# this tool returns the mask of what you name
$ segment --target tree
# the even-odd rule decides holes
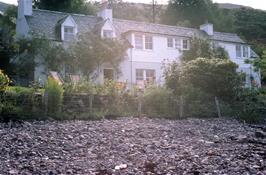
[[[182,68],[181,78],[183,83],[198,88],[202,91],[207,93],[213,96],[213,97],[217,97],[231,99],[236,95],[238,91],[241,86],[241,78],[237,72],[238,66],[230,60],[212,59],[200,58],[196,59],[188,62],[183,65]]]
[[[261,76],[262,82],[266,82],[266,50],[264,50],[262,55],[261,58],[258,58],[254,60],[247,60],[244,62],[251,64],[253,64],[255,68],[255,71],[259,71],[261,72]]]
[[[167,65],[165,71],[166,85],[168,88],[173,90],[174,94],[180,103],[178,104],[182,107],[184,103],[184,106],[185,115],[190,116],[196,115],[199,116],[212,116],[215,114],[214,108],[214,104],[216,104],[218,115],[221,116],[219,101],[219,99],[228,104],[232,104],[232,102],[239,96],[237,96],[242,87],[242,75],[237,73],[236,70],[238,66],[234,63],[227,59],[218,59],[198,58],[193,60],[179,64],[176,62],[171,63]]]
[[[236,30],[240,35],[244,35],[246,39],[250,40],[254,40],[255,39],[261,42],[262,43],[266,44],[266,30],[265,32],[266,24],[266,20],[265,22],[266,17],[266,13],[265,11],[252,9],[243,8],[237,11],[236,11],[235,15],[236,19],[235,24]]]
[[[183,56],[182,57],[183,61],[190,61],[195,59],[196,58],[201,57],[209,59],[216,58],[224,59],[228,59],[228,54],[223,48],[214,46],[213,45],[213,48],[208,40],[205,40],[196,38],[191,41],[191,45],[189,50],[184,52]]]
[[[16,46],[14,38],[15,38],[16,21],[17,9],[15,6],[12,6],[7,9],[7,11],[2,15],[0,15],[0,24],[1,28],[0,35],[0,55],[1,59],[0,64],[0,69],[1,69],[5,70],[8,74],[12,74],[12,67],[10,63],[10,59],[15,55],[16,51]]]
[[[180,22],[185,21],[189,21],[191,25],[191,27],[197,27],[202,24],[207,20],[212,21],[212,15],[210,6],[212,5],[212,1],[210,0],[170,0],[166,11],[162,18],[161,22],[172,25],[175,25]]]
[[[98,68],[105,63],[109,64],[118,71],[120,63],[124,58],[126,51],[128,48],[128,44],[123,40],[103,38],[99,36],[92,33],[86,33],[81,35],[77,41],[72,44],[68,50],[70,65],[74,71],[82,71],[83,74],[89,76]]]
[[[45,9],[49,10],[60,11],[71,13],[79,13],[92,15],[96,14],[96,9],[95,4],[94,4],[90,2],[86,2],[85,0],[59,0],[61,1],[55,0],[34,0],[34,6],[41,9]]]

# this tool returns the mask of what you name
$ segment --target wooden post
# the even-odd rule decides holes
[[[93,95],[89,95],[89,109],[90,113],[92,113],[93,103],[93,98],[94,96]]]
[[[217,110],[218,116],[220,119],[222,117],[221,114],[220,106],[218,98],[215,96],[215,102]]]
[[[184,105],[183,96],[180,96],[179,103],[179,117],[182,118],[183,118],[184,109]]]
[[[47,117],[48,113],[48,97],[49,99],[48,94],[46,91],[44,94],[44,109],[45,117]]]
[[[140,117],[142,114],[142,105],[143,97],[141,91],[138,95],[138,113]]]

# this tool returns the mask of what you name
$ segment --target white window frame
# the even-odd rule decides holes
[[[145,50],[153,50],[153,37],[150,35],[144,35],[144,43],[145,41],[144,46],[145,46]]]
[[[189,43],[189,39],[182,39],[182,50],[189,50],[189,46],[190,48]],[[187,47],[184,47],[185,43],[184,45],[185,41],[187,42]]]
[[[172,37],[167,37],[167,47],[170,48],[174,48],[174,41]]]
[[[179,38],[174,38],[174,43],[175,49],[181,49],[181,39]]]
[[[243,55],[242,53],[244,59],[245,58],[249,58],[249,47],[244,45],[241,47],[243,47],[242,51],[243,49]]]
[[[75,27],[71,26],[63,26],[64,37],[64,41],[73,41],[71,40],[75,39]],[[70,30],[71,28],[72,32],[68,32],[67,30]]]
[[[103,33],[103,38],[113,38],[114,36],[113,35],[113,31],[111,30],[105,30],[104,28]]]
[[[149,78],[154,78],[155,82],[156,80],[156,70],[154,69],[136,69],[136,82],[139,81],[149,81]],[[153,76],[148,76],[148,72],[150,71],[153,72],[154,76],[152,77]],[[140,76],[138,75],[138,71],[141,71],[142,76]],[[141,77],[143,78],[138,78]]]
[[[136,81],[144,81],[145,80],[144,75],[144,69],[136,69]],[[138,74],[139,74],[139,75],[138,76]],[[141,74],[143,75],[140,75]]]
[[[134,35],[135,49],[142,50],[144,49],[144,45],[143,36],[142,34],[136,34]],[[139,39],[141,40],[137,40],[137,38]]]
[[[240,45],[236,45],[236,58],[242,58],[242,46]]]
[[[135,46],[134,48],[138,50],[146,50],[148,51],[151,50],[149,51],[153,50],[154,47],[153,42],[154,44],[153,40],[153,36],[151,35],[145,34],[141,34],[137,33],[135,34],[134,35],[134,40]],[[141,37],[141,42],[140,40],[138,41],[137,42],[137,38],[140,39]],[[147,40],[150,39],[150,41]]]
[[[240,59],[243,58],[249,58],[250,56],[250,51],[249,46],[245,45],[236,45],[235,49],[236,47],[236,58]]]

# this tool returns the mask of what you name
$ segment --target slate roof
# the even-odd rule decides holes
[[[118,35],[132,31],[139,32],[151,33],[165,35],[185,37],[203,37],[219,41],[239,43],[245,43],[240,37],[235,34],[229,33],[214,32],[214,35],[210,37],[204,32],[198,29],[181,27],[150,23],[140,22],[127,20],[117,19],[113,18],[113,24],[115,28]],[[45,35],[49,39],[57,40],[56,30],[56,26],[59,21],[67,17],[67,16],[71,15],[77,24],[79,33],[83,33],[91,31],[95,31],[95,27],[96,28],[103,23],[102,18],[94,16],[87,15],[73,14],[44,10],[35,9],[32,16],[26,18],[28,22],[30,28],[34,33],[39,34]]]
[[[33,15],[31,16],[26,17],[30,29],[34,34],[43,35],[49,39],[55,40],[59,39],[57,37],[56,28],[58,24],[58,20],[59,21],[71,15],[75,21],[78,27],[78,31],[81,33],[85,33],[89,31],[92,31],[95,25],[100,21],[101,21],[101,18],[93,16],[83,15],[71,14],[67,13],[57,12],[45,10],[33,10]]]
[[[0,14],[3,14],[8,8],[8,7],[12,6],[9,4],[5,4],[7,3],[0,2]]]

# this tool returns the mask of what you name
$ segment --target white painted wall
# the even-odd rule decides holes
[[[258,72],[254,71],[254,67],[250,64],[246,64],[245,61],[247,59],[251,59],[250,56],[250,54],[251,50],[249,45],[248,48],[248,56],[249,58],[237,58],[236,51],[236,45],[240,45],[236,43],[234,43],[218,42],[218,45],[222,47],[228,52],[230,60],[237,64],[239,66],[238,71],[246,74],[246,84],[249,85],[250,85],[250,76],[252,76],[257,83],[260,88],[261,84],[261,79],[260,72]]]

